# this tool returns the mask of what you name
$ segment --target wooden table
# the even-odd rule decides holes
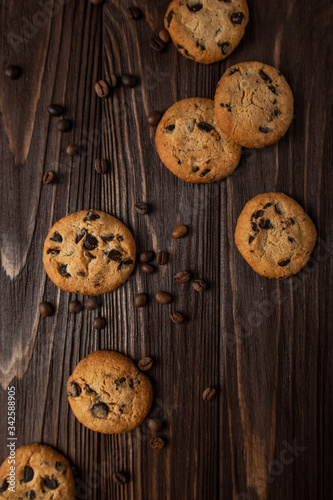
[[[1,286],[1,461],[7,456],[6,406],[8,385],[17,388],[17,446],[38,441],[58,447],[78,467],[78,499],[159,499],[318,500],[331,498],[332,486],[332,282],[333,265],[332,160],[332,3],[328,0],[249,1],[251,19],[242,42],[227,60],[207,67],[183,58],[172,45],[162,54],[149,48],[150,39],[161,27],[168,0],[137,0],[147,20],[129,21],[123,13],[130,0],[106,0],[103,6],[95,6],[84,0],[1,1],[1,67],[19,63],[24,72],[16,82],[1,77]],[[289,132],[278,144],[261,150],[244,150],[239,168],[227,180],[209,185],[191,185],[178,180],[161,164],[154,146],[154,130],[146,124],[146,115],[153,109],[164,110],[179,99],[196,96],[213,97],[216,84],[227,66],[245,60],[256,60],[277,66],[284,73],[295,95],[295,117]],[[138,268],[123,287],[104,296],[101,312],[107,319],[107,328],[99,334],[91,326],[96,313],[86,311],[76,316],[68,314],[68,302],[76,297],[58,290],[45,275],[41,257],[43,242],[52,224],[67,213],[86,208],[102,209],[122,219],[134,232],[138,250],[160,249],[170,252],[170,263],[151,276],[144,276]],[[156,362],[149,374],[156,390],[153,414],[165,418],[167,446],[161,451],[149,449],[150,434],[145,425],[129,434],[114,436],[99,435],[81,426],[70,411],[66,395],[66,380],[80,359],[96,349],[116,349],[138,360],[147,354]],[[282,191],[296,199],[316,223],[320,240],[310,265],[296,276],[285,281],[268,280],[254,273],[235,248],[233,235],[238,215],[247,201],[259,192]],[[113,74],[135,73],[142,83],[134,89],[118,87],[107,101],[95,96],[94,83]],[[210,284],[204,295],[197,294],[189,284],[174,286],[173,273],[185,269]],[[62,135],[57,129],[57,119],[49,116],[47,106],[52,102],[64,104],[74,129]],[[161,307],[152,297],[160,289],[174,293],[174,305]],[[57,312],[50,318],[39,317],[38,304],[43,299],[54,303]],[[175,242],[169,234],[179,222],[189,225],[189,236]],[[136,309],[133,302],[136,291],[146,291],[151,298],[148,308]],[[110,171],[99,176],[92,167],[95,157],[107,157]],[[123,488],[113,484],[112,477],[114,470],[126,470],[130,480]],[[146,200],[152,208],[149,216],[136,215],[133,203]],[[202,391],[208,386],[218,387],[218,397],[209,403],[202,400]],[[42,185],[44,171],[54,169],[59,179],[57,185]],[[183,311],[187,319],[182,325],[174,325],[169,318],[171,310]],[[81,156],[68,157],[64,151],[69,143],[81,144]]]

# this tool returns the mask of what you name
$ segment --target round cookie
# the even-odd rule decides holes
[[[317,236],[315,226],[310,218],[296,201],[282,193],[267,193],[257,195],[246,204],[238,219],[235,234],[235,241],[239,251],[254,270],[261,275],[271,278],[285,278],[297,273],[306,265],[314,248]]]
[[[43,260],[46,272],[55,285],[68,292],[79,293],[85,295],[93,295],[105,293],[114,290],[124,283],[134,269],[136,250],[134,239],[128,228],[117,219],[109,214],[96,210],[85,210],[70,214],[56,222],[50,231],[44,243]]]
[[[204,64],[210,64],[225,59],[236,47],[242,38],[249,18],[248,6],[245,0],[172,0],[165,15],[164,23],[174,43],[183,56]]]
[[[67,459],[57,451],[49,446],[38,444],[29,444],[16,449],[15,462],[15,476],[11,477],[10,475],[12,464],[10,456],[4,461],[0,468],[0,498],[17,500],[32,499],[55,500],[59,499],[74,500],[76,496],[75,483],[71,467]]]
[[[287,132],[293,117],[294,102],[292,92],[283,75],[275,68],[259,62],[243,62],[235,65],[225,71],[217,86],[215,97],[215,113],[217,121],[222,129],[231,139],[247,148],[260,148],[275,143]]]
[[[67,383],[67,391],[69,403],[77,419],[85,426],[94,431],[107,434],[116,434],[130,431],[140,425],[149,411],[153,398],[153,390],[149,379],[141,373],[131,359],[117,352],[104,350],[91,353],[79,362]]]
[[[189,98],[177,102],[166,111],[158,125],[155,140],[158,153],[165,166],[175,175],[185,181],[193,183],[207,183],[220,180],[232,173],[238,165],[241,155],[241,147],[228,138],[219,127],[214,116],[214,103],[211,99],[199,98]]]

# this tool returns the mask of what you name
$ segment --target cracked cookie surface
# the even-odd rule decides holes
[[[224,132],[237,143],[248,148],[260,148],[274,143],[284,136],[290,126],[293,116],[294,103],[292,92],[284,76],[274,67],[258,62],[243,62],[235,65],[225,71],[217,86],[215,97],[215,113],[217,121]]]
[[[169,6],[164,19],[164,23],[175,45],[182,55],[189,59],[205,64],[213,63],[226,58],[236,47],[242,38],[249,18],[248,6],[245,0],[173,0]]]
[[[238,165],[241,155],[241,147],[226,136],[222,131],[216,121],[214,114],[214,103],[211,99],[199,98],[189,98],[177,102],[168,109],[163,116],[157,128],[155,141],[158,153],[165,166],[175,175],[185,181],[193,183],[206,183],[218,181],[231,174]]]
[[[45,270],[52,281],[60,288],[68,292],[79,293],[85,295],[96,295],[112,291],[124,283],[134,269],[136,250],[134,239],[129,229],[116,218],[107,213],[96,210],[85,210],[70,214],[56,222],[49,232],[44,244],[43,259]]]
[[[80,361],[67,383],[67,392],[69,403],[77,419],[85,426],[100,433],[115,434],[127,432],[139,426],[147,415],[152,404],[153,392],[152,386],[148,378],[142,374],[131,359],[117,352],[104,350],[92,353]]]
[[[40,444],[29,444],[16,449],[15,466],[15,491],[10,490],[13,486],[10,482],[9,475],[11,464],[8,463],[9,456],[3,463],[0,468],[0,498],[18,500],[31,500],[35,499],[52,500],[63,499],[70,500],[74,500],[76,496],[75,483],[71,467],[67,459],[56,450],[48,446]]]
[[[282,193],[264,193],[256,196],[246,204],[238,219],[235,234],[235,241],[238,249],[250,266],[259,274],[271,278],[285,278],[297,273],[306,265],[314,248],[317,236],[315,226],[310,218],[296,201]]]

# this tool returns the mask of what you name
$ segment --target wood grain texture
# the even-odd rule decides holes
[[[130,0],[105,0],[103,6],[94,6],[85,0],[2,1],[0,10],[0,44],[1,69],[11,62],[23,66],[23,76],[16,82],[0,79],[1,185],[1,308],[0,393],[1,459],[5,459],[7,384],[15,385],[17,393],[17,446],[37,441],[58,447],[78,468],[78,499],[186,500],[223,498],[240,500],[329,499],[332,494],[332,331],[333,227],[331,188],[333,183],[332,98],[331,86],[333,9],[329,0],[264,2],[249,0],[250,20],[242,43],[226,61],[205,67],[183,58],[172,45],[162,54],[149,48],[149,38],[161,28],[168,0],[137,0],[146,18],[130,22],[123,13]],[[280,67],[295,94],[295,117],[289,132],[278,144],[258,151],[244,150],[240,165],[229,179],[210,185],[189,185],[174,177],[159,161],[154,145],[154,130],[146,125],[146,116],[151,109],[165,110],[178,99],[189,97],[213,97],[216,84],[226,67],[245,60],[257,60]],[[167,250],[171,261],[149,277],[137,270],[123,287],[103,297],[102,313],[107,319],[107,329],[97,334],[91,326],[96,312],[68,315],[68,302],[76,297],[60,291],[46,278],[41,259],[43,241],[53,223],[67,213],[87,208],[103,209],[120,218],[134,233],[138,250]],[[146,354],[156,359],[150,374],[156,392],[152,414],[165,418],[167,446],[159,452],[149,449],[150,435],[145,425],[127,435],[101,436],[79,425],[69,408],[66,396],[66,380],[80,359],[96,349],[117,349],[137,361]],[[315,222],[320,238],[309,266],[293,278],[278,282],[257,276],[237,252],[233,236],[237,218],[246,202],[259,192],[282,191],[299,202]],[[110,74],[135,73],[141,84],[133,89],[118,87],[107,101],[96,98],[93,84],[100,78],[108,80]],[[46,107],[52,102],[63,104],[75,127],[62,136],[57,130],[57,119],[49,117]],[[202,278],[210,285],[203,295],[196,294],[189,284],[174,286],[173,273],[188,268],[196,278]],[[174,305],[161,307],[153,298],[158,289],[173,292]],[[42,299],[52,302],[57,310],[52,318],[40,318],[37,308]],[[109,160],[110,172],[100,177],[93,169],[94,158],[103,156]],[[147,292],[151,299],[147,308],[134,309],[133,297],[139,290]],[[187,237],[175,242],[170,236],[172,229],[181,222],[191,228]],[[127,471],[130,481],[122,489],[112,483],[112,474],[117,469]],[[41,181],[44,170],[56,170],[60,182],[45,187]],[[151,204],[150,216],[138,216],[132,206],[140,199]],[[218,397],[210,402],[202,402],[202,391],[210,385],[218,387]],[[64,150],[69,143],[81,144],[82,154],[77,157],[67,157]],[[172,310],[182,311],[188,320],[175,326],[168,317]]]

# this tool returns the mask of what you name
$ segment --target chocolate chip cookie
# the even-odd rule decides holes
[[[146,416],[151,406],[153,398],[153,390],[149,379],[141,373],[131,359],[117,352],[104,350],[94,352],[81,360],[70,377],[67,384],[67,391],[69,403],[77,419],[85,426],[94,431],[107,434],[115,434],[127,432],[139,426]]]
[[[178,50],[187,58],[205,64],[213,63],[226,58],[236,47],[242,38],[249,18],[248,8],[246,0],[173,0],[169,6],[164,19],[165,26]]]
[[[259,62],[246,62],[237,64],[226,70],[218,84],[215,96],[215,113],[217,121],[224,133],[237,143],[248,148],[260,148],[275,143],[287,132],[293,117],[294,102],[292,92],[284,76],[275,68]]]
[[[30,444],[16,449],[15,463],[11,461],[12,457],[7,458],[0,467],[0,498],[18,500],[31,500],[35,499],[54,500],[59,499],[74,500],[76,496],[75,487],[75,483],[70,464],[66,458],[54,449],[48,446],[40,444]],[[10,475],[14,470],[10,467],[15,467],[14,475]]]
[[[207,183],[220,180],[232,173],[238,165],[241,155],[241,147],[227,137],[222,131],[216,121],[214,114],[214,103],[211,99],[199,98],[189,98],[177,102],[166,111],[158,125],[155,140],[158,153],[162,161],[171,172],[182,180],[193,183]]]
[[[297,273],[306,265],[314,248],[317,236],[315,226],[310,218],[296,201],[282,193],[264,193],[256,196],[246,204],[238,220],[235,233],[235,242],[240,252],[253,269],[261,275],[271,278],[285,278]]]
[[[47,237],[44,245],[43,260],[46,272],[52,281],[60,288],[68,292],[79,293],[85,295],[98,295],[114,290],[124,283],[134,269],[136,250],[134,239],[130,231],[116,218],[106,213],[95,210],[84,210],[66,216],[54,224]]]

